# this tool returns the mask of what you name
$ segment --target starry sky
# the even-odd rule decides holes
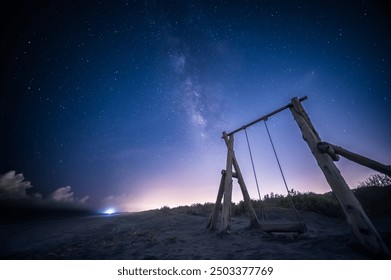
[[[1,22],[0,172],[4,191],[20,186],[25,196],[85,203],[95,208],[114,207],[119,211],[132,211],[214,201],[226,159],[226,146],[220,135],[222,131],[231,131],[261,116],[289,103],[292,97],[309,96],[303,105],[323,140],[390,165],[391,109],[391,50],[390,10],[384,1],[347,0],[343,1],[161,1],[71,1],[15,1],[1,8]],[[285,111],[268,119],[268,125],[289,187],[302,192],[326,192],[330,190],[289,111]],[[287,194],[263,123],[247,128],[262,195],[272,192]],[[235,134],[235,151],[251,196],[258,199],[244,132]],[[337,164],[349,185],[353,187],[370,175],[373,171],[341,159]],[[234,201],[242,200],[235,184]],[[29,185],[23,184],[22,179],[30,181]]]

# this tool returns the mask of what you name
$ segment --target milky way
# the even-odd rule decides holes
[[[223,130],[230,131],[260,116],[289,103],[292,97],[309,96],[303,104],[320,135],[323,139],[388,164],[391,154],[390,91],[390,12],[385,1],[280,1],[128,1],[91,1],[78,2],[44,1],[26,1],[2,10],[1,119],[0,160],[0,174],[22,174],[34,187],[19,189],[29,196],[37,194],[47,200],[56,195],[99,208],[113,206],[123,210],[135,210],[200,202],[215,201],[221,169],[225,168],[226,147],[220,137]],[[268,123],[290,187],[300,191],[327,192],[329,188],[289,112],[285,111],[269,119]],[[263,124],[248,129],[262,193],[284,193],[284,187]],[[236,136],[235,149],[252,197],[258,198],[243,132]],[[374,172],[341,159],[338,166],[352,188]],[[233,199],[241,200],[236,190]]]

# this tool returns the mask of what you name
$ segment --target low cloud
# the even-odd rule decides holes
[[[0,176],[0,202],[2,210],[6,211],[3,213],[15,213],[26,212],[28,208],[31,214],[39,209],[47,209],[40,211],[51,211],[54,209],[61,209],[61,211],[66,211],[85,208],[85,204],[89,197],[88,195],[82,198],[75,198],[72,190],[70,186],[63,187],[57,189],[46,197],[44,197],[39,193],[28,194],[27,190],[33,188],[32,184],[24,178],[23,174],[18,174],[14,171],[10,171]],[[8,211],[11,209],[15,209],[12,211]],[[19,209],[24,209],[23,211]]]
[[[89,198],[89,196],[86,196],[82,198],[76,198],[75,199],[74,194],[70,186],[66,186],[66,187],[59,188],[57,189],[52,193],[48,196],[48,199],[59,202],[66,202],[73,203],[71,202],[80,203],[86,203],[86,202]]]
[[[15,171],[10,171],[2,175],[0,175],[0,198],[14,198],[14,199],[30,197],[27,194],[26,190],[33,187],[29,181],[25,181],[23,174],[18,174],[17,175]],[[40,196],[38,193],[35,197],[35,198],[39,198]]]
[[[86,203],[87,201],[90,197],[91,196],[86,195],[88,196],[86,196],[82,198],[77,200],[77,202],[81,203],[82,204]]]
[[[70,186],[65,186],[67,187],[59,188],[49,195],[48,198],[52,200],[57,201],[73,202],[74,200],[74,194],[72,191]]]

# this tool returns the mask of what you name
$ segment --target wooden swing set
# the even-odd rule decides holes
[[[301,131],[303,138],[309,147],[342,209],[350,229],[363,247],[374,253],[390,255],[389,250],[374,226],[364,211],[361,205],[352,192],[333,161],[338,161],[340,155],[355,162],[385,174],[391,177],[391,166],[382,164],[378,162],[329,143],[323,142],[315,129],[303,107],[301,102],[307,99],[307,95],[299,99],[296,97],[291,99],[290,103],[243,126],[229,133],[223,132],[223,138],[227,147],[227,156],[226,169],[221,172],[221,179],[216,201],[207,226],[211,230],[215,230],[217,226],[217,221],[222,203],[221,218],[219,232],[226,232],[231,230],[231,224],[232,192],[233,183],[231,179],[236,178],[240,187],[250,222],[250,226],[259,228],[265,232],[292,232],[303,233],[307,231],[306,226],[303,222],[279,223],[272,223],[264,221],[263,214],[260,222],[253,206],[237,160],[234,151],[234,134],[240,131],[244,130],[249,152],[258,193],[260,197],[258,181],[256,173],[250,144],[246,129],[251,126],[259,122],[264,121],[265,127],[289,197],[290,193],[285,178],[271,135],[266,122],[268,118],[286,109],[290,110]],[[298,213],[292,201],[292,207],[295,211],[297,217],[299,217]]]

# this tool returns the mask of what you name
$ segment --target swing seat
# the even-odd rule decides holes
[[[272,233],[272,232],[281,233],[287,233],[292,232],[301,233],[305,233],[307,230],[306,224],[303,222],[297,212],[292,212],[292,209],[277,207],[269,207],[271,206],[260,208],[257,215],[263,218],[259,221],[260,229],[265,232]],[[295,217],[293,215],[296,213]]]
[[[261,224],[260,222],[260,229],[265,232],[271,233],[272,232],[288,233],[290,232],[303,233],[307,232],[307,228],[305,224],[300,222],[280,223],[266,223],[262,222]]]

